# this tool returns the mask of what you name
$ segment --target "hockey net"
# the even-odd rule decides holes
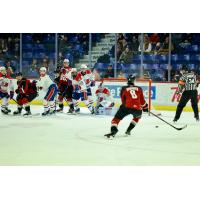
[[[155,111],[154,106],[152,104],[152,98],[151,98],[153,94],[152,87],[152,80],[150,79],[143,79],[139,78],[135,80],[135,85],[141,87],[143,89],[143,93],[146,101],[148,103],[149,111]],[[119,90],[120,90],[122,86],[127,85],[127,79],[123,78],[105,78],[101,80],[103,81],[105,86],[106,86],[111,90],[111,94],[112,94],[115,100],[119,99]]]

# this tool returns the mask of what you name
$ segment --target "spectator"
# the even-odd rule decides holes
[[[118,61],[122,53],[122,49],[120,45],[118,43],[117,48],[117,61]]]
[[[38,66],[37,59],[33,59],[32,64],[30,66],[31,71],[37,71],[39,74],[39,68],[41,67]]]
[[[89,50],[89,34],[83,33],[85,34],[79,34],[78,36],[78,40],[81,45],[82,43],[83,49],[83,51],[86,52]]]
[[[170,36],[169,35],[168,33],[160,33],[159,35],[158,33],[159,39],[159,40],[161,44],[164,43],[166,38]]]
[[[155,50],[154,48],[154,53],[155,55],[160,54],[161,47],[161,43],[159,41],[156,45]]]
[[[117,76],[119,78],[126,78],[124,72],[122,71],[120,71]]]
[[[107,69],[104,75],[104,78],[113,78],[114,76],[114,70],[111,64],[110,64]]]
[[[11,63],[12,62],[8,61],[6,63],[6,67],[5,65],[7,72],[8,76],[12,77],[14,74],[14,73],[16,70],[12,65],[11,67]]]
[[[8,49],[7,45],[4,39],[1,39],[0,42],[0,55],[4,56],[3,55],[8,51]]]
[[[92,73],[93,73],[95,81],[100,81],[101,79],[101,78],[100,74],[98,70],[94,68]]]
[[[164,54],[165,55],[169,53],[169,37],[167,37],[166,36],[165,41],[162,46],[159,52],[159,54]],[[174,49],[174,47],[172,43],[171,44],[171,51],[175,50]]]
[[[117,43],[122,44],[123,39],[125,39],[124,35],[121,33],[120,34],[119,32],[118,37]]]
[[[157,33],[153,33],[150,37],[149,39],[151,43],[152,44],[156,45],[159,41],[159,37]]]
[[[49,68],[49,63],[48,58],[44,58],[42,62],[42,67],[45,67],[47,70],[48,72]]]
[[[144,38],[143,51],[146,53],[150,53],[152,49],[152,46],[147,35],[145,35]],[[141,51],[141,42],[138,49],[138,51]]]
[[[62,52],[59,52],[58,57],[57,65],[57,69],[60,70],[63,65],[64,56],[63,56]]]
[[[149,39],[152,46],[152,50],[154,50],[156,46],[156,45],[159,41],[159,37],[157,33],[153,33],[150,37]]]
[[[124,51],[125,50],[127,46],[127,42],[125,38],[122,40],[122,51]]]
[[[122,53],[119,59],[119,61],[126,64],[131,63],[133,55],[129,48],[130,47],[126,47],[126,48]]]
[[[139,45],[139,42],[136,36],[134,35],[133,34],[132,40],[130,44],[130,48],[133,52],[133,54],[137,54]]]
[[[72,46],[68,40],[68,38],[65,34],[60,41],[59,48],[61,49],[59,51],[63,52],[71,48],[72,48]]]

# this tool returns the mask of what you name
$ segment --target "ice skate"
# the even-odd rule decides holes
[[[1,112],[6,115],[10,114],[9,113],[6,109],[1,109]]]
[[[50,110],[48,110],[44,112],[43,111],[42,116],[47,116],[49,114]]]

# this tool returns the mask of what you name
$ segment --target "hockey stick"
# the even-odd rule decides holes
[[[21,106],[24,111],[25,109],[23,106],[19,105],[17,101],[15,99],[11,99],[18,105]]]
[[[177,130],[182,130],[186,128],[188,126],[186,125],[180,128],[178,128],[174,126],[160,117],[150,111],[149,112],[149,113],[156,117],[170,126]]]
[[[12,99],[16,104],[22,107],[22,109],[26,111],[26,109],[22,106],[19,104],[18,103],[15,99]],[[37,116],[41,114],[39,113],[34,113],[36,114],[30,114],[33,116]]]

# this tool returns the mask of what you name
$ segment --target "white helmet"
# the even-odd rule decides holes
[[[0,69],[0,71],[5,71],[7,69],[3,66],[1,66]]]
[[[69,63],[69,59],[64,59],[63,63]]]
[[[3,66],[0,67],[0,72],[5,75],[6,73],[6,68]]]
[[[40,72],[45,72],[46,74],[47,69],[45,67],[41,67],[40,70]]]
[[[87,65],[85,64],[81,64],[81,67],[79,68],[83,69],[87,69]]]
[[[77,69],[76,68],[72,68],[71,71],[72,72],[77,72]]]

